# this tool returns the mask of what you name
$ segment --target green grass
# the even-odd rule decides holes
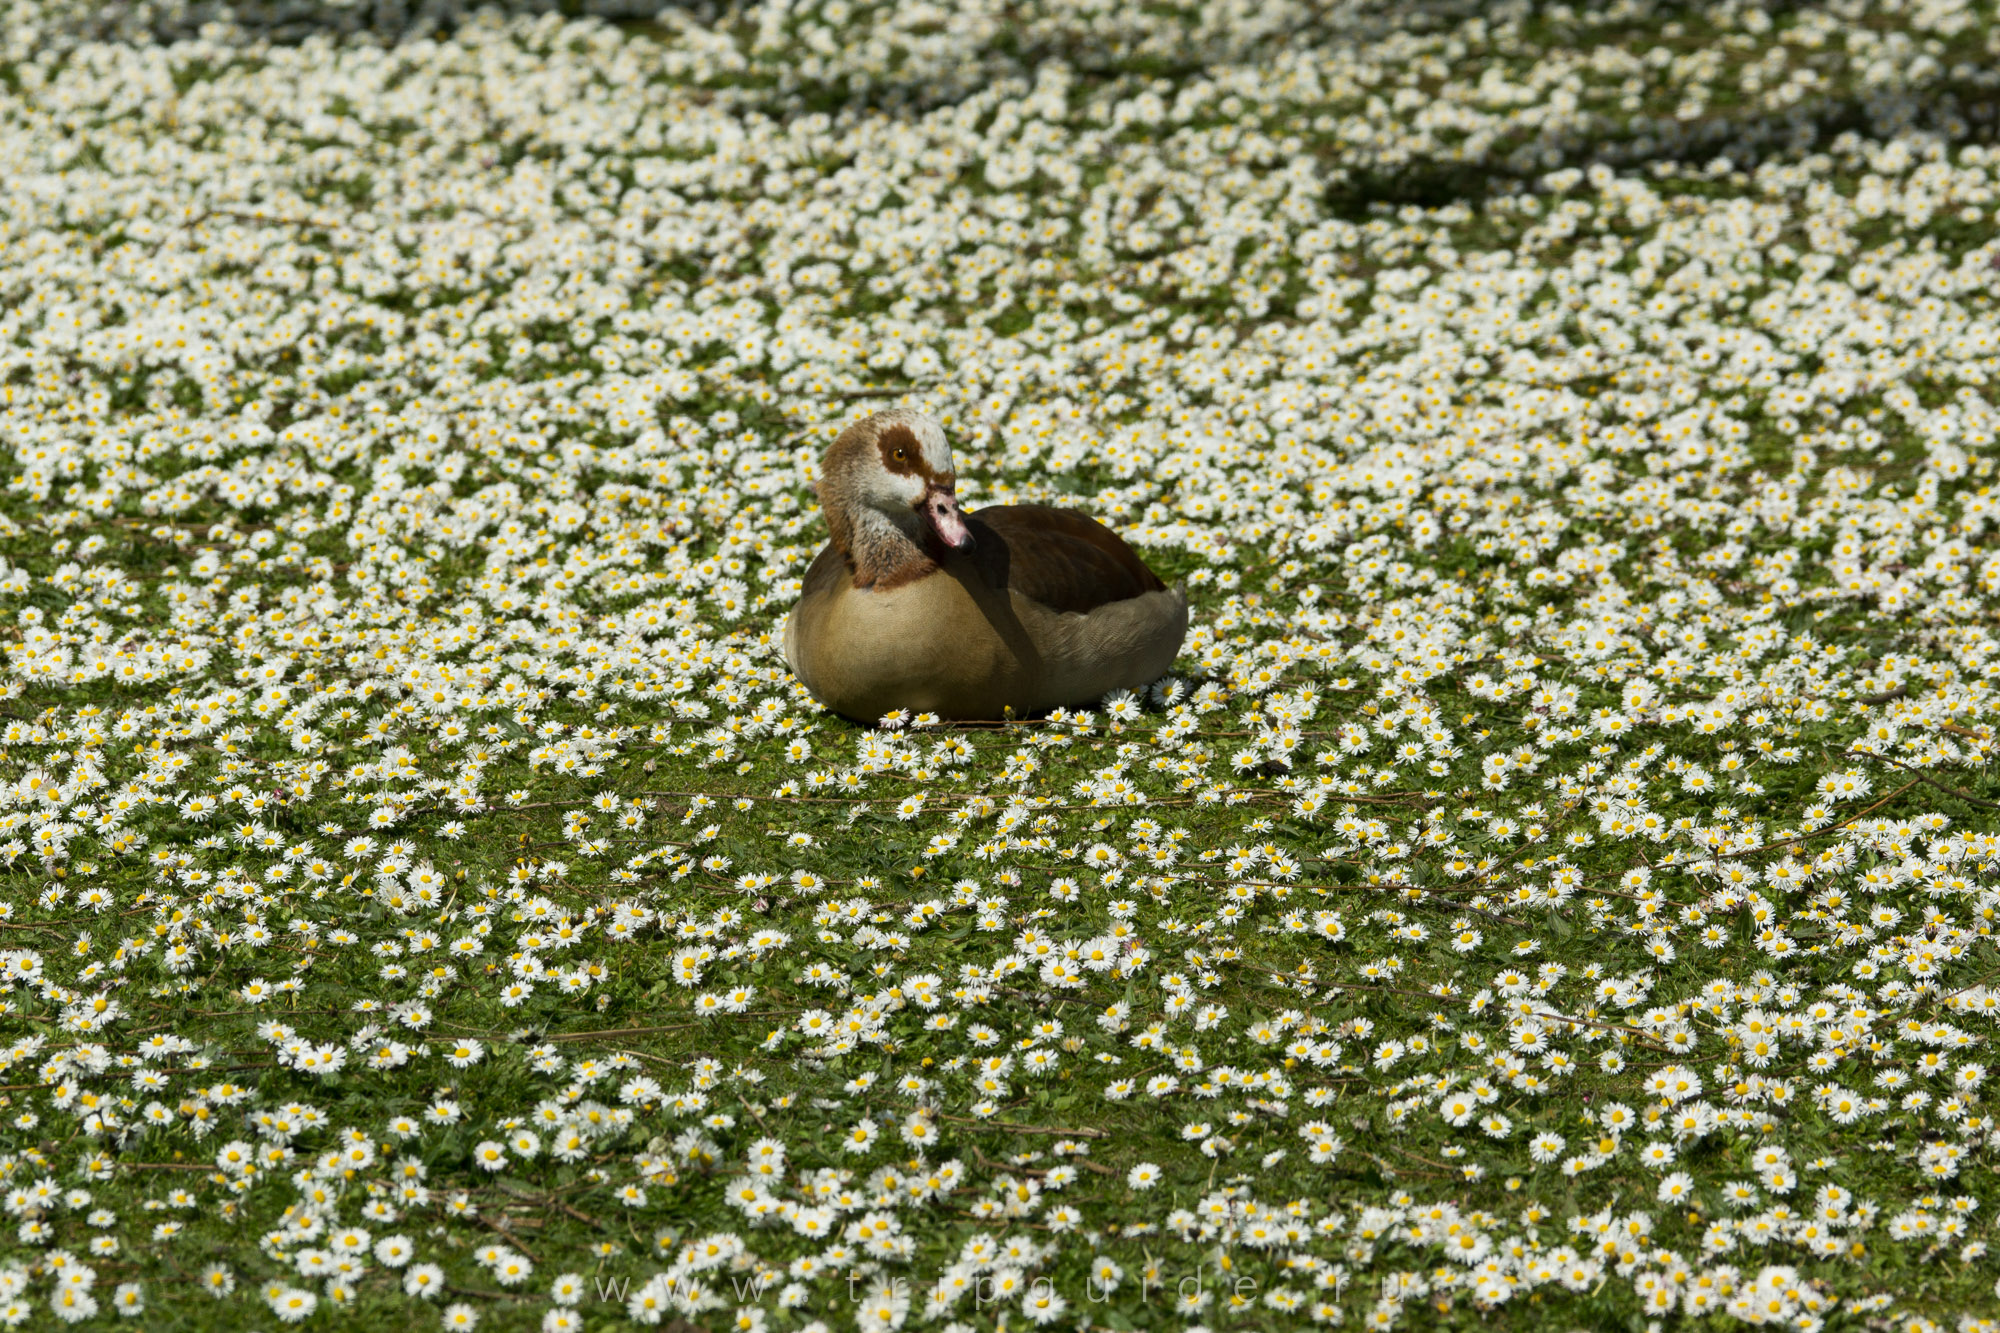
[[[321,1293],[306,1327],[424,1325],[461,1300],[492,1330],[543,1328],[557,1274],[580,1273],[582,1328],[627,1327],[624,1301],[699,1238],[734,1235],[745,1255],[708,1272],[720,1302],[659,1321],[677,1331],[855,1325],[869,1278],[926,1288],[980,1236],[1042,1248],[1015,1265],[1068,1300],[1056,1327],[1283,1329],[1340,1326],[1649,1328],[1645,1275],[1676,1282],[1679,1327],[1734,1327],[1689,1305],[1793,1272],[1829,1328],[1939,1328],[1994,1312],[1982,1072],[1995,981],[1989,845],[1934,858],[1993,827],[1989,445],[1954,477],[1892,394],[1971,411],[1990,370],[1919,323],[1991,317],[1981,287],[1858,282],[1928,248],[1954,266],[1989,242],[1990,219],[1845,216],[1866,187],[1916,191],[1914,162],[1886,167],[1837,135],[1945,127],[1977,104],[1992,27],[1871,9],[1823,45],[1789,44],[1822,10],[1776,13],[1774,35],[1679,9],[1312,18],[1196,44],[1197,10],[1155,6],[1104,38],[1087,13],[1031,7],[940,58],[901,9],[800,7],[738,68],[668,75],[688,42],[663,25],[470,29],[435,49],[74,53],[0,68],[22,197],[0,223],[8,397],[0,406],[0,556],[33,580],[0,615],[0,831],[0,1051],[19,1041],[0,1081],[0,1264],[33,1271],[25,1327],[46,1327],[61,1272],[89,1263],[102,1327],[268,1331],[267,1281]],[[818,709],[777,653],[788,588],[825,536],[794,455],[867,409],[902,401],[944,419],[968,480],[1115,518],[1194,609],[1178,690],[1133,716],[871,730]],[[1812,221],[1848,242],[1826,278],[1922,350],[1779,430],[1775,391],[1728,358],[1698,374],[1639,311],[1671,291],[1676,339],[1755,330],[1758,301],[1802,295]],[[298,1258],[347,1226],[409,1238],[446,1285],[428,1304],[371,1255],[342,1312]],[[213,308],[222,370],[71,340],[52,311],[67,302],[112,330]],[[763,1141],[785,1146],[784,1199],[840,1204],[828,1237],[745,1216],[727,1198]],[[724,289],[763,334],[860,335],[855,355],[796,341],[788,367],[731,362],[742,327],[674,331]],[[1539,281],[1487,328],[1421,326],[1493,257]],[[1631,112],[1610,54],[1724,52],[1703,113],[1664,132],[1695,76],[1653,67]],[[136,656],[139,681],[36,675],[38,633],[68,650],[207,652],[201,667]],[[1661,200],[1643,224],[1586,179],[1562,192],[1598,210],[1559,236],[1553,168],[1599,161]],[[1640,1158],[1676,1105],[1646,1075],[1690,1066],[1714,1124],[1657,1167]],[[1478,102],[1479,131],[1416,126],[1450,89],[1542,70],[1535,100]],[[1145,966],[1044,979],[1035,949],[1123,933]],[[1701,457],[1632,434],[1696,404],[1745,427]],[[1826,79],[1791,112],[1732,81],[1776,49]],[[617,427],[602,347],[630,374],[690,374]],[[1861,28],[1909,36],[1901,105],[1872,85]],[[256,398],[274,439],[209,457],[177,424],[225,429]],[[1719,899],[1733,864],[1773,872],[1846,848],[1808,883]],[[1827,157],[1806,185],[1756,179],[1797,123]],[[1905,605],[1842,589],[1839,559],[1894,577],[1938,563]],[[1458,1236],[1520,1255],[1504,1301],[1447,1250]],[[281,1065],[270,1023],[347,1053],[329,1077]],[[932,1323],[1019,1329],[1032,1313],[974,1292]],[[956,352],[921,383],[866,358],[889,341]],[[1798,1179],[1741,1207],[1726,1196],[1776,1144]],[[513,962],[530,954],[589,983],[509,998]],[[427,903],[375,873],[396,841],[438,880]],[[1871,353],[1800,338],[1787,387]],[[1581,1279],[1528,1279],[1520,1265],[1616,1239]],[[1809,1014],[1833,1006],[1761,1065],[1746,1025]],[[1485,1081],[1504,1134],[1446,1120],[1448,1100]],[[1562,410],[1480,434],[1505,392],[1559,398]],[[488,1173],[474,1152],[528,1126],[541,1150]],[[246,1176],[217,1168],[231,1140],[295,1152]],[[732,618],[698,568],[734,558],[747,591]],[[476,1253],[500,1241],[531,1260],[533,1279],[508,1287]],[[1823,1082],[1885,1102],[1850,1124],[1815,1101]],[[832,261],[832,291],[781,296],[775,274]],[[1835,1184],[1855,1199],[1821,1245],[1804,1217]],[[798,1027],[813,1009],[870,1033],[842,1051]],[[113,104],[155,61],[180,103]],[[1873,790],[1814,812],[1821,780],[1855,766]],[[1053,52],[1072,53],[1072,81],[1021,111]],[[1620,796],[1643,797],[1659,837],[1608,823]],[[551,1150],[588,1104],[601,1125],[567,1161]],[[616,282],[641,320],[631,332],[589,301]],[[1715,729],[1660,717],[1737,692]],[[302,290],[256,275],[278,259],[325,274]],[[1604,351],[1606,273],[1633,284]],[[1118,218],[1091,256],[1080,242],[1093,199]],[[355,1131],[371,1152],[295,1182]],[[278,440],[339,405],[339,439]],[[744,1013],[701,1017],[696,998],[743,988]],[[1007,1181],[1076,1178],[1010,1210]],[[1886,759],[1850,748],[1882,722],[1902,728]],[[43,187],[64,171],[107,175],[106,194]],[[35,452],[61,439],[85,451],[44,478]],[[806,178],[764,214],[759,173]],[[180,809],[238,786],[264,808]],[[641,197],[641,160],[691,174]],[[1907,1023],[1954,1025],[1971,1044],[1932,1046]],[[145,1314],[118,1320],[112,1292],[143,1282]],[[1172,267],[1217,243],[1227,276]],[[1006,1054],[1005,1091],[980,1089],[978,1061]],[[677,959],[701,943],[718,952],[684,985]],[[62,846],[21,848],[61,810]],[[867,1252],[888,1216],[909,1249]],[[18,1197],[45,1178],[87,1202]],[[1971,185],[1970,127],[1946,157]],[[1305,313],[1329,275],[1346,305]],[[1314,1162],[1308,1121],[1344,1142]],[[53,1061],[97,1041],[103,1068]],[[878,240],[909,261],[855,266]],[[425,710],[445,667],[456,705]],[[930,1146],[897,1135],[918,1105]]]

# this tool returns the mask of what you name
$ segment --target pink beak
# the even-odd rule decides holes
[[[945,546],[955,549],[970,548],[975,543],[956,501],[954,489],[955,483],[932,485],[918,507],[933,532]]]

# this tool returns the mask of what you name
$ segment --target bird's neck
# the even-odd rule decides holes
[[[907,526],[870,506],[843,507],[837,519],[835,509],[826,510],[833,543],[853,567],[855,587],[885,591],[920,578],[936,568],[938,561],[929,549],[928,534],[917,515],[911,513]]]

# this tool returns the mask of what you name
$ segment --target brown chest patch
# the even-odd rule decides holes
[[[878,592],[886,592],[915,582],[939,570],[938,564],[928,557],[919,557],[896,566],[877,578],[872,585],[863,585],[857,576],[855,583],[857,587],[871,587]]]

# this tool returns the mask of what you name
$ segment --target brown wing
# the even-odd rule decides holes
[[[993,586],[1009,588],[1056,611],[1085,613],[1099,606],[1164,589],[1164,584],[1119,536],[1095,520],[1077,511],[1034,505],[988,507],[966,516],[977,543],[976,555]]]
[[[821,549],[806,571],[802,583],[800,600],[804,601],[817,593],[830,592],[842,583],[853,578],[853,567],[830,542]]]

